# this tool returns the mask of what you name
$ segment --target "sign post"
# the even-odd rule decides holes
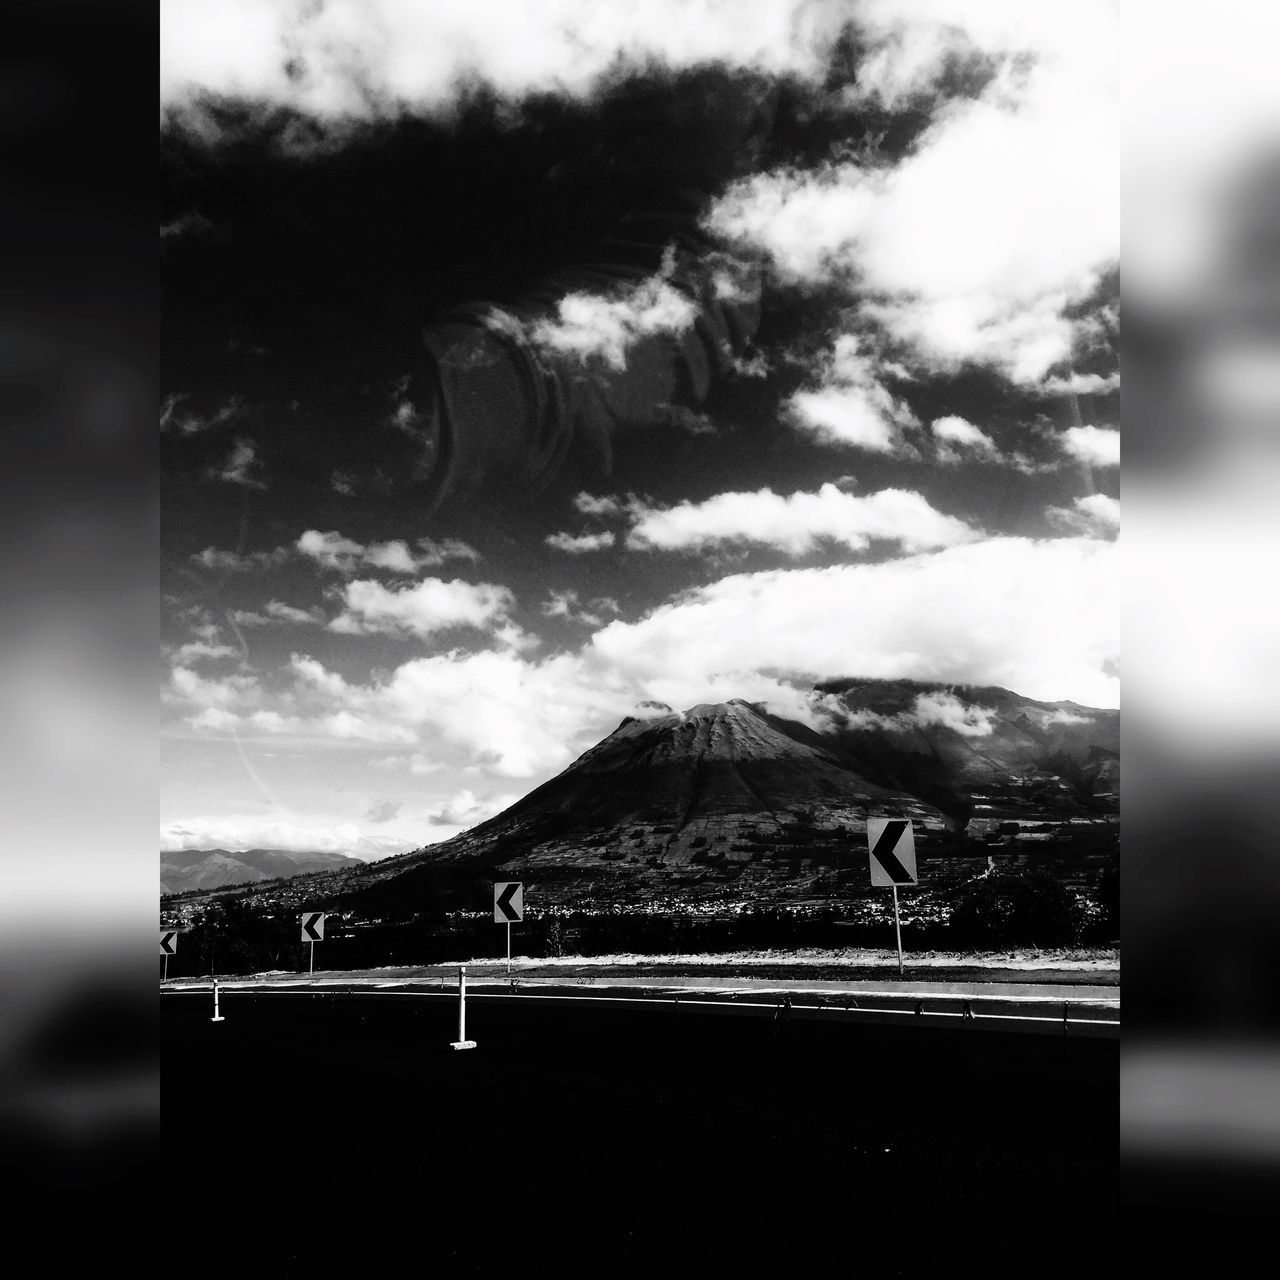
[[[164,959],[163,981],[167,981],[168,957],[176,953],[179,930],[162,930],[161,929],[159,937],[160,954]]]
[[[511,922],[523,920],[523,884],[518,882],[511,883],[494,883],[494,916],[495,922],[507,924],[507,973],[511,972]]]
[[[319,912],[307,912],[301,917],[302,929],[301,933],[302,940],[310,942],[310,973],[314,974],[314,948],[315,942],[323,939],[324,929],[325,913]]]
[[[868,820],[867,833],[871,882],[873,886],[892,888],[896,939],[900,977],[904,975],[904,968],[897,889],[899,884],[918,885],[912,822],[904,819],[873,818]]]

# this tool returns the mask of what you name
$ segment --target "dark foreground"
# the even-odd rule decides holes
[[[348,1268],[361,1275],[688,1274],[817,1274],[875,1261],[880,1274],[915,1275],[931,1262],[996,1275],[1106,1269],[1114,1260],[1118,1164],[1118,1043],[1111,1041],[717,1016],[687,1008],[642,1011],[469,1002],[467,1034],[479,1047],[455,1053],[456,1009],[450,1001],[356,995],[227,995],[216,1025],[207,993],[162,997],[163,1188],[155,1203],[165,1262],[173,1274],[308,1275]]]

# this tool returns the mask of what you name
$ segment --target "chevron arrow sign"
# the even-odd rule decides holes
[[[523,884],[517,883],[499,883],[494,885],[494,921],[500,923],[521,922],[523,918]]]
[[[873,818],[868,820],[867,828],[871,882],[872,886],[887,887],[898,885],[914,885],[918,883],[912,823],[908,820],[898,819]]]

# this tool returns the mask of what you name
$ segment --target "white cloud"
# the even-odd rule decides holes
[[[1108,394],[1117,390],[1120,385],[1120,375],[1116,373],[1106,375],[1074,372],[1068,375],[1048,378],[1039,389],[1049,395],[1089,395]]]
[[[235,442],[230,453],[224,463],[209,472],[210,477],[247,488],[264,489],[266,484],[258,477],[261,467],[257,454],[257,446],[252,440],[240,439]]]
[[[771,546],[793,556],[804,555],[825,541],[840,544],[852,551],[865,551],[873,541],[888,541],[912,551],[951,545],[973,538],[975,532],[962,521],[938,512],[919,493],[888,489],[864,497],[846,493],[829,483],[816,493],[799,493],[783,496],[766,489],[751,493],[723,493],[700,503],[686,502],[668,509],[638,507],[626,544],[632,548],[694,550],[726,542]]]
[[[178,665],[171,670],[168,685],[164,695],[167,699],[205,710],[215,710],[228,713],[255,705],[261,692],[257,677],[247,673],[236,673],[213,678],[204,676],[189,667]]]
[[[987,737],[992,733],[994,712],[988,708],[965,704],[955,694],[944,692],[920,694],[916,699],[911,713],[917,723],[923,726],[941,726],[967,737]]]
[[[429,815],[429,820],[440,824],[470,827],[500,813],[520,797],[512,794],[478,797],[469,789],[464,789],[444,803],[439,810]]]
[[[858,447],[874,453],[892,454],[904,451],[903,430],[919,425],[909,406],[890,392],[881,382],[875,359],[860,350],[857,337],[842,334],[819,373],[820,384],[816,389],[799,391],[787,401],[792,423],[824,445]]]
[[[967,461],[996,462],[1001,461],[1001,453],[993,440],[983,431],[959,416],[947,416],[934,421],[930,428],[937,443],[937,460],[945,464],[956,464]]]
[[[609,296],[575,293],[558,300],[556,320],[543,320],[531,326],[527,336],[538,347],[584,361],[597,357],[618,371],[625,367],[627,351],[642,338],[661,333],[678,334],[691,327],[698,313],[694,300],[667,282],[675,261],[670,255],[661,273]]]
[[[160,831],[160,847],[162,851],[221,848],[234,852],[257,848],[281,849],[296,852],[324,852],[347,853],[366,861],[408,851],[421,842],[403,838],[365,836],[357,823],[337,822],[327,825],[305,825],[286,818],[251,815],[228,815],[219,817],[195,816],[165,824]]]
[[[753,176],[730,190],[711,211],[709,225],[740,243],[764,249],[785,278],[824,283],[843,277],[863,296],[863,311],[928,366],[950,368],[967,361],[991,364],[1020,382],[1035,383],[1070,354],[1078,324],[1063,317],[1063,307],[1090,292],[1119,255],[1118,85],[1115,20],[1109,6],[1083,6],[1075,26],[1057,20],[1007,31],[997,22],[981,37],[988,52],[1005,55],[994,84],[977,100],[956,99],[943,108],[916,148],[894,169],[835,162],[812,172],[783,171]],[[937,76],[946,67],[945,58],[915,57],[921,77]],[[955,25],[983,29],[978,6],[966,6]],[[921,22],[914,6],[905,6],[894,21],[905,30]],[[1011,56],[1025,49],[1035,58],[1028,64]]]
[[[243,413],[244,405],[240,397],[234,396],[222,406],[211,414],[203,417],[191,412],[181,411],[180,407],[190,398],[185,393],[176,393],[167,397],[162,407],[160,421],[160,432],[175,431],[184,436],[193,436],[224,425]]]
[[[637,0],[623,6],[586,0],[489,0],[481,6],[464,0],[434,0],[428,5],[393,0],[332,0],[321,6],[294,0],[228,0],[214,11],[197,0],[167,0],[161,12],[161,110],[180,106],[201,91],[250,96],[324,117],[394,115],[404,110],[449,109],[465,84],[479,78],[504,97],[515,99],[536,91],[588,95],[622,64],[639,70],[657,64],[676,71],[712,61],[768,72],[818,76],[844,16],[840,8],[792,0]]]
[[[319,608],[302,609],[277,600],[272,600],[266,604],[261,612],[246,610],[236,610],[232,612],[231,617],[235,624],[241,627],[252,627],[269,626],[277,624],[312,625],[322,624],[325,620],[323,613]]]
[[[572,590],[558,591],[552,589],[547,600],[540,607],[543,616],[555,618],[559,617],[592,627],[598,627],[604,624],[604,613],[620,614],[618,602],[611,597],[600,597],[583,604],[577,592]]]
[[[581,491],[574,499],[574,506],[580,513],[588,515],[617,515],[626,509],[626,504],[618,498],[608,495],[596,496]]]
[[[1061,446],[1066,453],[1089,466],[1100,467],[1114,467],[1120,465],[1120,434],[1117,430],[1085,425],[1067,429],[1061,436]]]
[[[314,560],[323,567],[336,571],[349,572],[357,565],[365,550],[363,545],[341,535],[335,531],[323,532],[316,530],[307,530],[297,539],[296,548],[299,553]]]
[[[408,587],[390,588],[375,580],[359,579],[348,583],[342,588],[343,612],[330,622],[329,629],[340,633],[429,636],[451,628],[468,627],[504,636],[513,642],[519,633],[503,630],[510,625],[509,611],[515,602],[513,594],[505,587],[493,584],[429,578]]]
[[[616,621],[599,630],[580,650],[535,660],[514,648],[445,652],[413,659],[356,683],[303,654],[290,659],[291,686],[267,700],[251,676],[211,682],[187,670],[169,692],[213,731],[290,733],[352,744],[382,742],[411,750],[372,761],[375,767],[424,774],[437,770],[441,741],[481,774],[536,779],[563,767],[648,699],[678,708],[736,697],[765,703],[777,713],[815,722],[821,714],[808,695],[814,681],[849,675],[1001,685],[1046,701],[1068,698],[1086,705],[1117,705],[1114,659],[1118,650],[1114,543],[1081,538],[1043,540],[992,538],[884,562],[730,576],[676,598],[637,622]],[[977,736],[985,725],[980,711],[936,697],[915,709],[920,716]]]
[[[426,567],[436,567],[451,559],[479,560],[479,553],[464,542],[448,539],[438,543],[426,538],[418,540],[415,551],[403,540],[364,544],[333,531],[306,530],[295,543],[298,553],[314,561],[325,569],[345,575],[353,574],[362,566],[411,576]]]
[[[614,544],[616,535],[612,532],[607,531],[593,534],[573,535],[563,531],[549,536],[544,540],[549,547],[572,554],[577,554],[599,550]]]
[[[213,660],[239,656],[239,650],[225,644],[199,640],[185,643],[179,647],[174,655],[174,660],[179,666],[202,659]]]
[[[1069,698],[1090,705],[1116,705],[1118,682],[1103,667],[1118,654],[1115,544],[1085,539],[994,538],[886,562],[730,576],[657,609],[638,623],[615,622],[596,634],[590,647],[594,659],[672,705],[688,705],[710,687],[732,696],[753,696],[741,687],[781,674],[805,682],[847,675],[1000,685],[1041,700]]]
[[[504,776],[527,777],[564,765],[626,714],[634,698],[609,671],[587,671],[580,657],[567,654],[533,662],[512,653],[492,652],[438,655],[407,661],[386,679],[360,690],[355,696],[377,707],[380,715],[413,726],[429,726]]]
[[[445,765],[420,753],[413,753],[409,755],[397,755],[378,758],[369,762],[371,767],[389,771],[406,771],[415,776],[425,776],[442,771]]]
[[[1120,523],[1120,502],[1101,493],[1075,498],[1072,508],[1049,507],[1047,515],[1051,522],[1062,528],[1093,537],[1109,537],[1118,532]]]
[[[194,562],[211,571],[233,573],[273,569],[286,562],[291,554],[287,548],[278,548],[272,551],[258,551],[245,553],[229,551],[213,547],[208,547],[190,557]]]

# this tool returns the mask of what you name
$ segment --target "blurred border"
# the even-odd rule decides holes
[[[0,928],[0,1126],[11,1171],[11,1202],[57,1189],[82,1190],[75,1225],[86,1226],[88,1210],[138,1201],[141,1176],[157,1176],[159,1097],[155,932],[156,687],[158,528],[156,434],[159,292],[155,205],[158,6],[118,0],[20,0],[6,7],[0,66],[0,124],[4,152],[0,284],[0,430],[3,538],[1,777],[5,780]]]
[[[1120,1125],[1132,1219],[1180,1247],[1198,1243],[1242,1247],[1240,1229],[1262,1224],[1256,1209],[1275,1195],[1280,1165],[1280,589],[1280,111],[1272,65],[1280,14],[1235,0],[1212,6],[1127,0],[1123,7],[1127,91],[1124,187],[1124,558],[1126,579],[1123,858],[1125,1008]],[[1168,1214],[1193,1209],[1172,1229]]]

